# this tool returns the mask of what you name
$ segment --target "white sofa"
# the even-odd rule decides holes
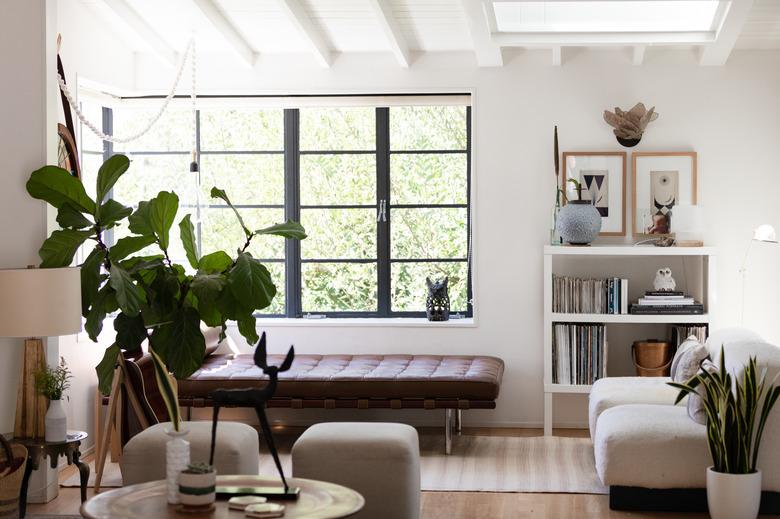
[[[706,428],[690,419],[684,403],[673,405],[677,392],[667,384],[669,378],[615,377],[597,381],[590,392],[589,419],[597,472],[604,485],[610,486],[610,506],[616,509],[694,511],[706,509],[706,468],[712,464],[707,445]],[[741,329],[727,329],[712,333],[706,344],[713,359],[718,359],[723,344],[726,354],[727,368],[738,377],[750,356],[757,356],[759,368],[767,368],[767,379],[771,381],[780,370],[780,348],[767,343],[755,333]],[[764,511],[780,510],[780,408],[776,408],[770,417],[764,433],[758,464],[763,473]]]

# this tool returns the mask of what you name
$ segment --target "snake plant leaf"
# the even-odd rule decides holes
[[[121,154],[117,154],[106,160],[101,166],[98,171],[96,187],[97,201],[98,204],[102,203],[108,195],[115,184],[122,175],[126,172],[130,165],[130,161],[127,156]]]
[[[116,297],[119,308],[129,317],[134,317],[138,315],[142,304],[146,302],[145,293],[134,283],[132,278],[126,270],[116,264],[111,264],[109,283],[116,293]]]
[[[98,379],[98,385],[100,392],[104,395],[109,395],[110,393],[118,357],[121,353],[119,346],[115,343],[105,349],[103,358],[96,367],[96,371]]]
[[[58,209],[66,203],[70,203],[73,207],[83,213],[94,215],[96,210],[95,202],[88,196],[81,181],[62,168],[54,166],[45,166],[32,173],[26,185],[27,192],[34,198],[43,200]]]
[[[42,261],[40,265],[43,268],[52,268],[65,267],[69,266],[72,262],[77,250],[87,239],[93,235],[92,231],[84,231],[68,229],[54,231],[44,242],[38,252]]]
[[[171,375],[163,360],[154,350],[150,348],[150,353],[152,357],[156,381],[162,397],[171,422],[175,431],[179,431],[181,424],[181,415],[178,400],[178,389],[176,380]]]
[[[184,306],[176,310],[170,318],[170,323],[156,328],[151,336],[150,342],[151,346],[177,378],[186,379],[200,368],[205,354],[205,340],[200,329],[200,317],[196,309],[188,306]]]
[[[109,257],[112,262],[117,262],[122,260],[131,254],[135,253],[154,243],[155,239],[154,236],[148,235],[142,235],[138,236],[130,236],[119,239],[109,250]]]
[[[233,260],[223,251],[218,251],[206,255],[200,258],[198,265],[199,272],[209,274],[213,274],[225,272],[232,264]]]
[[[121,220],[129,216],[133,212],[132,208],[125,206],[113,199],[109,199],[99,207],[98,215],[97,217],[100,224],[103,228],[111,227]]]
[[[93,301],[91,306],[87,314],[84,327],[90,339],[94,342],[98,342],[98,337],[101,333],[105,316],[109,313],[118,309],[116,295],[109,282],[101,287]]]
[[[82,315],[86,317],[89,309],[96,297],[102,281],[101,276],[101,268],[106,255],[105,250],[97,246],[90,253],[82,264],[80,269],[81,287]]]
[[[224,201],[234,212],[247,238],[252,234],[245,224],[244,221],[239,212],[233,205],[230,200],[225,191],[216,187],[212,187],[210,194],[212,198],[218,198]]]
[[[77,209],[69,202],[65,202],[58,210],[56,221],[62,228],[83,229],[91,226],[94,224],[88,219]]]
[[[254,235],[272,235],[301,240],[305,239],[307,235],[303,227],[300,223],[288,220],[284,223],[278,224],[258,230],[254,231]]]
[[[130,317],[123,313],[119,313],[114,319],[114,328],[116,332],[116,343],[120,346],[122,350],[132,353],[138,352],[141,348],[142,343],[147,339],[147,333],[143,318],[140,314],[134,317]]]
[[[196,243],[195,230],[194,226],[191,221],[189,213],[181,221],[179,224],[180,234],[181,241],[186,254],[186,256],[192,268],[197,269],[199,265],[199,257]]]
[[[230,271],[228,277],[228,285],[235,298],[242,303],[242,306],[256,310],[268,307],[277,291],[267,268],[247,253],[239,253],[235,266]]]

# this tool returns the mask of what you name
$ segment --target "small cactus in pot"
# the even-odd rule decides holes
[[[199,509],[210,510],[216,499],[215,488],[216,490],[216,472],[212,466],[206,463],[196,463],[188,465],[186,469],[181,472],[179,476],[179,497],[181,505],[187,509]]]
[[[577,200],[567,200],[565,205],[561,210],[558,216],[557,225],[558,231],[564,242],[574,245],[587,245],[597,238],[602,226],[602,217],[591,201],[582,199],[583,186],[579,181],[570,177],[567,181],[573,184],[577,193]]]

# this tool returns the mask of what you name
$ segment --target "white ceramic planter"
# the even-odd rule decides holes
[[[187,434],[187,430],[176,431],[172,429],[167,429],[166,433],[173,438],[166,443],[166,470],[167,498],[169,504],[179,504],[178,480],[179,475],[190,463],[190,443],[182,438]]]
[[[759,512],[761,497],[762,474],[760,470],[751,474],[728,474],[714,471],[710,466],[707,470],[707,494],[709,513],[712,519],[756,519]]]
[[[216,496],[215,492],[216,478],[216,471],[210,471],[212,472],[195,474],[184,471],[179,474],[179,499],[181,504],[187,506],[204,507],[215,502]]]
[[[67,435],[67,419],[62,400],[50,400],[48,409],[45,418],[45,440],[48,442],[62,442],[66,441]]]

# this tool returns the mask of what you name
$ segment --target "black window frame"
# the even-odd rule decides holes
[[[414,318],[425,317],[425,311],[396,311],[392,309],[392,265],[398,263],[465,263],[467,267],[466,284],[467,294],[466,309],[454,309],[462,317],[473,318],[472,253],[472,194],[471,159],[472,145],[471,124],[472,111],[470,104],[466,108],[466,149],[392,150],[390,140],[390,107],[375,107],[376,134],[374,150],[300,150],[300,108],[283,108],[284,151],[212,150],[201,150],[201,133],[200,110],[196,110],[196,156],[199,163],[202,155],[284,154],[284,204],[241,204],[236,207],[254,209],[283,208],[286,219],[300,221],[301,209],[334,208],[373,209],[378,215],[381,201],[385,201],[384,218],[377,220],[377,255],[373,259],[325,258],[302,258],[300,241],[286,239],[285,258],[259,258],[264,262],[285,263],[285,314],[257,313],[258,318],[304,318],[312,316],[334,318]],[[301,205],[300,157],[308,154],[370,154],[376,156],[376,203],[371,205],[355,204]],[[390,163],[392,154],[466,154],[466,204],[392,204]],[[392,209],[433,209],[438,208],[466,209],[466,258],[391,258]],[[306,263],[375,263],[377,267],[377,311],[322,311],[304,313],[302,306],[302,266]],[[187,155],[188,151],[136,151],[129,149],[121,152],[130,156],[159,155]],[[103,132],[113,134],[113,109],[103,107]],[[103,152],[104,160],[114,154],[113,146],[105,140]],[[201,247],[201,230],[199,222],[197,229],[198,247]],[[208,209],[222,208],[219,204],[208,203]],[[440,94],[421,94],[441,96]]]

